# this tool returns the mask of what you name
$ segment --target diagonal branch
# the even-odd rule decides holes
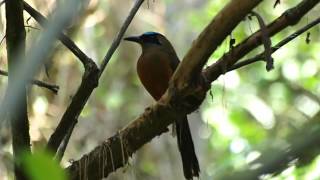
[[[204,76],[211,82],[217,79],[220,75],[224,74],[225,70],[229,68],[237,62],[243,57],[262,43],[261,38],[262,36],[261,31],[257,31],[257,32],[253,34],[245,40],[240,43],[229,52],[219,59],[217,62],[205,69]],[[281,31],[289,26],[292,26],[298,23],[301,18],[316,5],[318,4],[320,0],[303,0],[296,6],[284,12],[282,15],[267,26],[268,33],[270,37]]]
[[[72,8],[75,4],[80,2],[77,0],[71,0],[63,3],[64,6],[58,6],[55,14],[54,14],[51,22],[47,24],[47,29],[40,36],[37,40],[37,43],[33,43],[29,50],[25,56],[23,44],[24,44],[21,39],[25,37],[25,32],[19,33],[13,29],[19,28],[24,31],[23,8],[23,2],[20,0],[11,0],[6,2],[6,9],[7,17],[7,21],[10,25],[6,27],[14,28],[12,29],[7,29],[6,33],[7,41],[8,50],[9,74],[9,90],[2,101],[0,109],[0,117],[3,121],[7,112],[14,113],[14,116],[18,117],[19,121],[13,122],[14,123],[22,124],[21,120],[25,121],[23,116],[27,116],[26,109],[20,107],[26,102],[25,85],[36,73],[47,58],[46,58],[57,36],[59,31],[67,26],[70,21],[75,15],[79,9]],[[24,151],[30,152],[30,141],[25,139],[29,139],[28,129],[29,127],[27,123],[24,123],[28,126],[25,129],[12,127],[14,157]],[[22,49],[21,53],[17,53],[20,45]],[[16,179],[26,179],[20,176]],[[19,149],[16,143],[21,145]],[[20,157],[18,163],[22,163]],[[15,63],[14,66],[10,65],[10,63]],[[17,46],[17,42],[21,43]],[[19,114],[26,114],[22,116]]]
[[[70,136],[74,127],[77,122],[78,117],[87,101],[94,89],[98,86],[98,82],[103,70],[104,70],[112,55],[118,46],[123,35],[131,21],[134,16],[141,5],[145,0],[137,0],[121,28],[119,33],[108,51],[106,56],[103,61],[102,66],[100,71],[94,63],[87,67],[81,83],[76,93],[71,102],[54,132],[51,136],[47,145],[50,150],[56,153],[63,140],[66,136]],[[64,145],[67,145],[67,142],[63,142]],[[61,149],[65,149],[63,146]],[[61,151],[60,154],[64,154]]]
[[[59,35],[58,37],[63,44],[76,56],[77,56],[82,63],[85,69],[85,71],[80,85],[71,102],[66,111],[63,115],[61,120],[57,128],[51,136],[48,142],[48,147],[51,151],[56,152],[60,145],[63,140],[67,136],[71,136],[72,135],[67,133],[72,133],[73,128],[77,122],[77,118],[82,110],[93,90],[98,84],[98,78],[99,70],[97,66],[92,59],[91,59],[83,52],[77,46],[72,40],[63,33],[59,31]],[[28,4],[24,1],[24,8],[40,25],[44,26],[48,22],[44,16],[33,8]],[[64,142],[64,145],[67,145],[67,142]],[[66,149],[62,147],[61,149]],[[64,152],[59,152],[62,154]]]
[[[78,57],[84,66],[90,66],[93,62],[78,46],[67,36],[63,33],[61,32],[58,37],[59,37],[59,40],[77,57]],[[33,8],[26,2],[25,1],[23,2],[24,8],[41,26],[44,26],[48,21],[43,15]]]
[[[250,9],[251,10],[259,3],[263,0],[258,0],[246,1],[248,0],[240,1],[234,0],[225,7],[221,12],[227,11],[228,14],[219,13],[214,19],[214,22],[211,22],[202,32],[199,36],[193,43],[191,48],[183,59],[181,65],[178,67],[172,80],[175,85],[179,88],[181,88],[186,85],[188,85],[183,83],[190,83],[194,78],[198,76],[207,60],[216,49],[238,24],[248,13]],[[238,13],[232,13],[236,11]],[[226,28],[220,28],[224,26]],[[233,19],[229,18],[232,17]]]
[[[40,87],[46,88],[56,94],[58,93],[59,87],[59,86],[53,84],[49,84],[45,82],[43,82],[39,80],[31,80],[31,83]],[[8,72],[1,70],[0,71],[0,75],[7,76],[8,76]]]
[[[257,18],[260,27],[261,35],[261,39],[263,43],[265,51],[264,53],[264,57],[266,62],[266,70],[269,71],[273,69],[274,67],[273,62],[274,64],[274,61],[271,55],[272,55],[271,48],[272,45],[271,40],[266,29],[265,23],[261,16],[257,13],[253,11],[250,13]]]
[[[103,72],[111,58],[113,54],[119,45],[129,25],[133,19],[138,10],[144,1],[145,0],[137,0],[133,7],[130,11],[129,14],[125,20],[117,35],[113,41],[111,45],[102,62],[100,69],[101,69],[100,75],[100,77]]]
[[[300,35],[316,25],[320,23],[320,17],[300,29],[289,36],[281,41],[271,48],[271,53],[273,53],[291,41]],[[228,69],[227,71],[231,71],[245,66],[253,63],[256,62],[263,60],[264,56],[264,53],[261,53],[251,58],[241,61],[240,62],[235,64],[229,68]]]
[[[227,30],[239,22],[245,15],[239,12],[240,6],[250,6],[251,8],[243,8],[250,11],[254,6],[258,4],[258,1],[239,1],[235,0],[230,2],[228,10],[232,9],[232,13],[221,11],[212,22],[216,21],[224,14],[228,14],[223,19],[222,25],[216,26],[222,29],[213,33],[211,28],[215,28],[210,23],[195,42],[182,62],[174,76],[174,80],[170,84],[171,88],[166,93],[157,104],[147,108],[143,114],[123,129],[77,161],[75,161],[67,169],[71,175],[71,179],[87,178],[90,179],[99,179],[102,177],[106,177],[112,172],[126,164],[129,158],[136,151],[142,146],[156,136],[166,132],[166,127],[176,119],[197,108],[201,99],[195,99],[193,95],[204,97],[204,95],[208,89],[204,83],[204,85],[196,81],[191,85],[188,80],[193,79],[191,74],[198,76],[196,72],[201,70],[207,59],[214,50],[222,41],[226,36],[222,31]],[[267,26],[269,33],[271,36],[288,26],[296,22],[317,3],[311,0],[307,0],[299,4],[294,10],[290,11],[291,15],[288,19],[282,16],[279,23],[275,22],[271,25]],[[253,49],[261,44],[252,42],[255,38],[245,42],[242,48],[249,47]],[[209,72],[204,72],[203,76],[208,77],[207,81],[213,81],[216,76],[205,76]],[[222,35],[218,37],[207,36],[207,33],[211,35]],[[239,10],[235,6],[230,7],[230,3],[235,3]],[[239,16],[239,13],[244,16],[235,18],[231,15]],[[184,87],[191,87],[185,91]],[[208,51],[204,50],[210,46]],[[174,87],[178,84],[178,88]],[[245,54],[249,52],[242,52]],[[231,22],[230,27],[228,24]]]
[[[186,91],[182,90],[174,91],[176,84],[171,85],[172,89],[169,89],[157,104],[148,107],[142,115],[123,129],[88,154],[83,156],[80,160],[73,162],[71,166],[67,168],[72,179],[86,178],[94,180],[109,176],[108,174],[123,166],[127,163],[130,156],[153,138],[167,131],[167,126],[171,124],[174,120],[186,115],[192,109],[196,109],[203,100],[208,89],[207,84],[199,83]],[[179,66],[177,71],[174,76],[174,79],[178,79],[178,83],[182,85],[189,83],[190,77],[195,74],[199,78],[200,71],[210,55],[229,33],[253,8],[259,4],[260,0],[233,0],[215,17],[197,39],[187,55]],[[193,95],[190,99],[186,94]],[[196,96],[197,103],[193,103]],[[212,27],[220,27],[219,30]],[[180,77],[188,77],[184,79]],[[204,48],[199,50],[199,47]],[[188,104],[191,106],[184,106]],[[209,46],[210,48],[206,50]]]

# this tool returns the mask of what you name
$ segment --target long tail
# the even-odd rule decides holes
[[[191,133],[187,119],[187,117],[185,117],[185,119],[176,122],[176,129],[178,146],[180,153],[182,161],[183,167],[184,175],[187,180],[192,180],[194,176],[195,177],[199,177],[199,174],[200,170],[198,160],[196,155],[192,138]]]

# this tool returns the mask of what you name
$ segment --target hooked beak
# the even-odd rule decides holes
[[[124,38],[124,40],[129,41],[140,43],[141,39],[140,40],[140,36],[132,36]]]

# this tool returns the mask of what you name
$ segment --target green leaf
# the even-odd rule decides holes
[[[48,152],[42,151],[37,151],[32,154],[32,155],[28,154],[24,154],[21,159],[24,170],[31,180],[67,180],[67,178],[66,174],[60,166],[58,162],[56,162]]]

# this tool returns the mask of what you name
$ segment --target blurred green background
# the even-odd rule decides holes
[[[212,179],[219,174],[234,170],[240,169],[261,155],[261,151],[272,146],[285,146],[287,135],[294,132],[320,111],[320,99],[317,95],[320,91],[319,79],[320,67],[320,26],[310,29],[311,44],[305,43],[306,33],[294,40],[274,54],[275,64],[274,70],[266,72],[264,63],[260,62],[226,74],[212,84],[212,98],[209,94],[199,110],[189,116],[194,141],[200,164],[202,180]],[[135,119],[146,107],[154,102],[150,95],[142,88],[136,73],[136,62],[141,52],[140,48],[132,43],[122,42],[102,76],[99,86],[93,93],[80,117],[78,123],[72,136],[62,163],[66,167],[72,159],[76,160]],[[59,92],[56,96],[48,90],[34,86],[29,88],[29,102],[30,132],[34,149],[43,147],[58,123],[80,83],[84,68],[72,53],[57,41],[55,48],[51,51],[48,76],[43,68],[36,78],[61,86]],[[172,43],[181,59],[187,51],[193,41],[210,20],[229,1],[217,0],[187,0],[183,1],[163,0],[149,0],[144,3],[132,22],[126,35],[136,35],[148,31],[157,31],[165,34]],[[130,0],[92,0],[88,2],[86,10],[74,20],[66,32],[86,54],[100,64],[112,41],[126,17],[134,1]],[[108,179],[137,179],[141,180],[154,179],[162,180],[183,178],[182,168],[175,139],[168,133],[155,138],[136,153],[128,166],[110,175]],[[0,129],[0,179],[12,179],[12,163],[10,135],[7,123],[2,123]],[[298,167],[294,164],[274,178],[264,177],[268,179],[305,179],[309,180],[320,179],[320,156],[306,166]],[[256,10],[268,24],[287,9],[297,4],[299,0],[283,1],[277,7],[273,8],[274,1],[264,1]],[[319,16],[320,9],[319,5],[301,20],[299,24],[283,31],[272,38],[273,45],[296,30]],[[259,28],[256,21],[245,20],[232,32],[237,44]],[[29,0],[28,2],[43,14],[48,15],[56,5],[56,0]],[[41,32],[41,28],[32,18],[27,21],[30,16],[25,12],[27,40],[36,39]],[[229,37],[211,57],[208,64],[213,63],[229,50]],[[7,70],[5,40],[0,47],[0,70]],[[4,6],[1,6],[0,36],[5,36],[5,23]],[[7,77],[0,77],[0,94],[3,98],[7,85]],[[261,48],[248,55],[251,57],[262,50]]]

